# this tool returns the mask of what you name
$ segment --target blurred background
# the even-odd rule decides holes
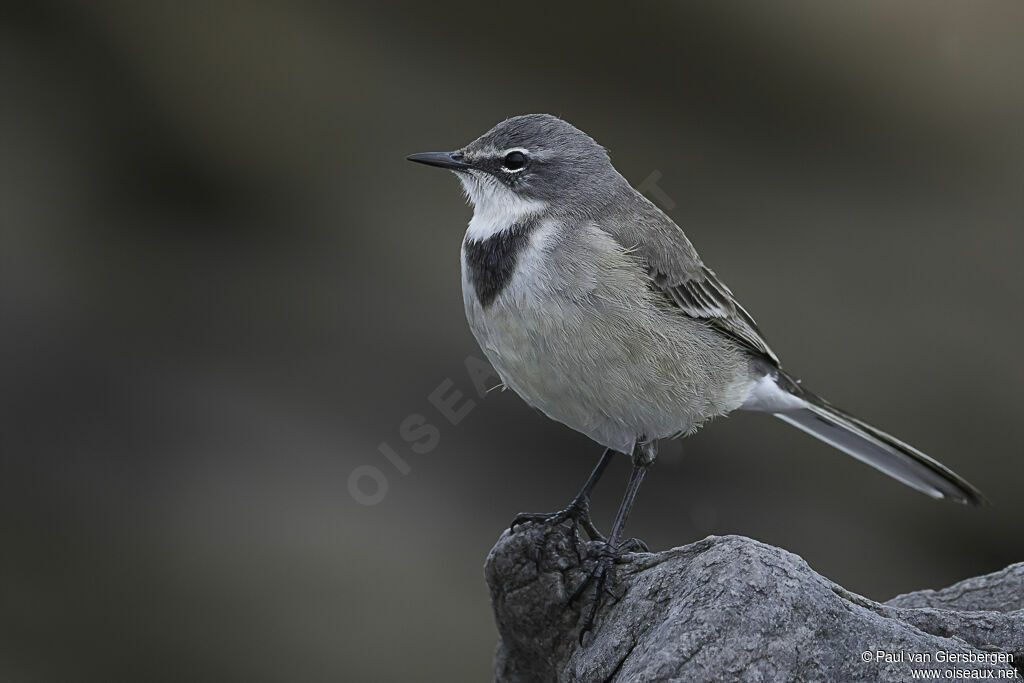
[[[945,584],[1024,560],[1019,494],[1024,472],[1021,424],[1024,186],[1024,5],[1016,2],[649,3],[615,9],[546,3],[118,2],[2,4],[0,27],[0,681],[287,681],[488,679],[496,637],[481,568],[488,549],[516,512],[558,509],[569,501],[600,454],[597,445],[531,410],[510,392],[476,396],[464,359],[481,356],[464,322],[458,262],[467,209],[454,177],[405,162],[408,152],[457,148],[509,115],[546,111],[570,120],[608,147],[619,170],[669,212],[756,318],[787,367],[834,402],[921,447],[978,485],[995,503],[982,511],[934,502],[772,419],[742,414],[665,447],[631,517],[629,531],[660,550],[714,534],[744,534],[797,552],[821,573],[872,599]],[[628,475],[624,459],[607,473],[594,502],[598,524],[607,529]],[[454,426],[431,404],[432,392],[461,392],[465,417]],[[417,454],[401,435],[424,421],[436,428],[437,447]]]

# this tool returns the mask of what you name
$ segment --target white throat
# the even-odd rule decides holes
[[[474,214],[467,228],[466,237],[474,241],[484,241],[493,236],[508,229],[525,218],[543,210],[546,206],[545,202],[521,198],[510,190],[505,185],[488,174],[475,170],[468,173],[462,172],[456,173],[474,209]]]

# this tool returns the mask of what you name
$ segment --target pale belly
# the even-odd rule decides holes
[[[480,303],[464,272],[463,289],[467,318],[476,339],[506,385],[543,413],[608,447],[628,454],[637,441],[658,439],[692,432],[707,420],[739,407],[749,390],[751,378],[749,363],[737,349],[703,324],[680,315],[668,314],[654,306],[640,277],[626,268],[600,281],[566,282],[572,275],[535,267],[542,253],[534,253],[521,263],[508,288],[485,308]]]

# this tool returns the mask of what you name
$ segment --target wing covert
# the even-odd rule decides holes
[[[775,365],[779,365],[778,358],[767,344],[750,314],[737,302],[731,291],[720,281],[712,270],[702,264],[700,275],[675,284],[669,284],[665,275],[649,269],[654,282],[667,293],[682,312],[692,317],[708,321],[725,334],[749,349],[767,358]]]
[[[600,227],[612,236],[630,254],[641,261],[654,285],[684,314],[707,322],[746,349],[778,367],[779,359],[768,345],[750,314],[739,304],[731,291],[702,260],[682,230],[666,215],[651,202],[634,190],[628,197],[624,197],[600,223]]]

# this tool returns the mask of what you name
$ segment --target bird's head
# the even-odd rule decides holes
[[[409,155],[408,160],[448,169],[456,173],[476,211],[489,213],[541,207],[584,213],[612,190],[621,178],[612,167],[607,151],[589,136],[565,121],[549,114],[528,114],[514,117],[503,121],[475,140],[454,152],[432,152]]]

